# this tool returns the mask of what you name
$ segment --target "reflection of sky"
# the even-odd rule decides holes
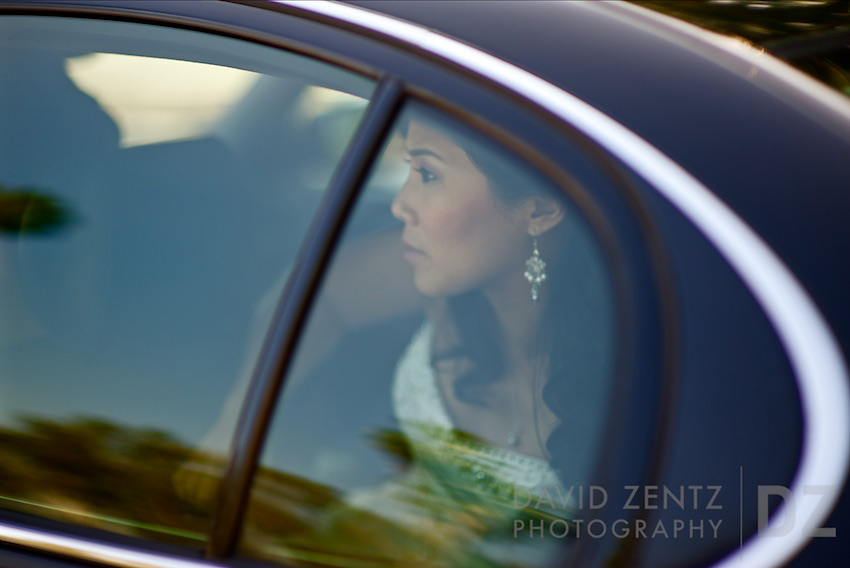
[[[161,428],[195,444],[210,429],[238,377],[249,372],[268,315],[274,306],[274,290],[270,288],[269,301],[262,303],[262,296],[244,294],[228,303],[199,301],[182,303],[181,310],[162,314],[157,308],[173,304],[166,287],[152,287],[151,293],[128,301],[122,306],[106,306],[103,298],[86,298],[69,278],[69,287],[39,285],[30,277],[46,268],[21,258],[19,270],[25,273],[21,279],[21,300],[14,305],[4,300],[5,307],[27,315],[27,335],[15,337],[14,322],[5,319],[2,325],[7,340],[0,346],[0,374],[3,378],[0,417],[6,422],[16,414],[31,414],[62,420],[77,416],[99,416],[127,425]],[[90,318],[77,319],[87,310],[93,312]],[[228,323],[218,326],[214,320]],[[11,249],[3,242],[5,252]]]
[[[67,205],[75,219],[68,228],[46,236],[0,237],[0,420],[6,423],[22,413],[62,421],[78,416],[95,416],[121,424],[166,430],[194,446],[212,429],[238,381],[248,374],[285,275],[320,196],[318,188],[303,189],[303,172],[292,168],[285,154],[267,171],[255,172],[216,139],[178,140],[200,124],[210,131],[216,118],[232,108],[253,83],[254,74],[221,67],[148,58],[83,56],[64,66],[76,82],[61,74],[53,59],[44,68],[28,67],[34,85],[43,85],[49,71],[55,103],[40,109],[37,122],[29,114],[23,77],[18,116],[0,113],[0,124],[32,136],[22,144],[22,151],[40,147],[39,160],[13,162],[10,152],[0,157],[0,181],[14,187],[32,186]],[[317,164],[332,169],[366,101],[315,87],[307,90],[293,111],[301,127],[344,102],[354,120],[325,133],[332,140],[317,139],[309,149]],[[165,99],[142,88],[160,82],[169,76]],[[281,126],[287,112],[277,98],[274,109]],[[265,86],[279,90],[296,88],[282,79]],[[284,141],[293,134],[280,127],[269,133]],[[148,111],[170,118],[148,122]],[[165,143],[130,148],[142,140]],[[183,92],[172,83],[189,83]],[[103,106],[95,105],[81,86]]]
[[[68,229],[49,235],[0,239],[0,267],[3,281],[0,313],[13,316],[0,321],[0,416],[7,421],[11,414],[34,414],[62,421],[78,415],[99,416],[123,424],[161,428],[192,442],[198,440],[214,423],[228,393],[232,390],[254,348],[250,340],[264,320],[264,314],[275,306],[274,284],[279,281],[301,236],[301,227],[282,225],[264,234],[274,237],[258,247],[250,216],[233,213],[239,201],[232,187],[215,186],[212,176],[201,176],[195,188],[172,185],[153,187],[165,178],[144,167],[155,182],[149,185],[144,178],[124,181],[125,187],[109,186],[111,193],[95,200],[84,192],[59,194],[78,218]],[[214,199],[208,194],[201,201],[193,192],[208,191],[218,197],[229,194],[233,199]],[[129,170],[105,172],[103,180],[128,174]],[[253,265],[274,254],[280,263]],[[46,177],[39,178],[48,187],[65,187]]]

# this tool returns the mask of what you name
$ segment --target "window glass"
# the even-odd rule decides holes
[[[616,347],[614,288],[600,241],[572,195],[577,186],[559,187],[495,141],[424,105],[407,106],[368,181],[332,262],[293,363],[255,482],[241,544],[246,555],[290,563],[341,566],[404,562],[422,566],[541,565],[572,539],[535,539],[530,527],[544,521],[562,533],[581,515],[580,488],[590,486],[607,422]]]
[[[206,538],[217,480],[233,428],[232,417],[290,265],[334,167],[354,131],[372,88],[372,82],[318,61],[237,40],[166,27],[68,18],[5,16],[0,21],[0,385],[0,508],[81,524],[120,533],[200,546]]]

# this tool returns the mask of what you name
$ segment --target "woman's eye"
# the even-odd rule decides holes
[[[416,168],[412,168],[419,174],[423,183],[429,183],[437,179],[437,176],[427,168],[423,167]]]
[[[420,178],[422,183],[427,184],[432,182],[438,179],[438,175],[424,165],[414,165],[413,161],[409,158],[405,158],[405,161],[410,169],[411,172],[415,172]]]

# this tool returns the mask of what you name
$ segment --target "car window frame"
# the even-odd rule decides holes
[[[309,246],[303,250],[296,265],[299,277],[293,276],[282,297],[282,304],[273,330],[268,336],[257,375],[278,375],[282,379],[288,359],[297,342],[299,329],[309,308],[309,303],[299,303],[296,299],[312,298],[328,257],[362,180],[373,161],[396,112],[406,96],[413,96],[446,110],[517,150],[525,157],[557,177],[560,167],[510,135],[499,131],[439,95],[433,95],[418,84],[407,79],[384,75],[351,144],[336,172],[330,189],[314,220],[315,234],[326,238],[324,242],[307,239]],[[268,395],[278,391],[282,382],[257,379],[245,406],[237,437],[246,444],[236,443],[222,492],[230,496],[215,516],[215,525],[206,554],[208,558],[220,560],[232,557],[244,500],[234,488],[243,484],[247,490],[261,442],[274,398]],[[257,37],[244,30],[237,32],[225,25],[160,15],[141,15],[131,10],[105,7],[79,9],[68,5],[60,6],[32,6],[23,12],[78,17],[117,19],[160,25],[182,27],[269,44],[353,70],[373,79],[378,77],[374,68],[316,47],[308,47],[296,41],[288,43],[278,38]],[[448,67],[445,71],[483,84],[501,96],[510,98],[532,112],[540,112],[536,105],[499,84],[483,78],[477,73],[439,60],[441,67]],[[584,135],[571,125],[561,124],[571,137],[586,139]],[[611,160],[602,149],[592,144],[599,160],[605,162]],[[669,326],[673,320],[663,315],[664,326]],[[297,15],[307,21],[313,20],[300,11]]]

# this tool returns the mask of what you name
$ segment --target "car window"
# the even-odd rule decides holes
[[[3,16],[0,24],[0,326],[0,515],[31,515],[131,535],[198,546],[206,539],[216,484],[233,429],[227,397],[245,383],[290,266],[330,176],[358,122],[373,87],[365,78],[310,58],[233,39],[167,27],[74,18]]]
[[[270,560],[334,566],[373,563],[432,565],[540,565],[572,538],[535,539],[533,527],[545,521],[559,533],[570,532],[584,502],[578,493],[591,486],[608,422],[618,349],[615,296],[611,270],[595,227],[573,196],[578,183],[558,185],[493,139],[422,103],[407,105],[365,185],[329,269],[290,370],[253,487],[241,543],[243,554]]]

